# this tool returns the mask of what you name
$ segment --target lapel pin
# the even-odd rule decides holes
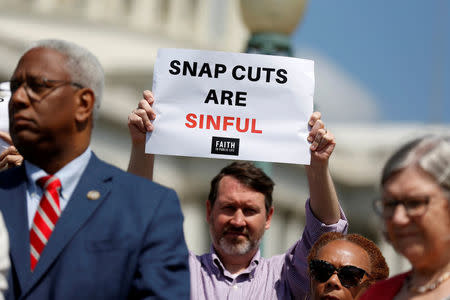
[[[87,198],[90,200],[98,200],[100,197],[100,193],[96,190],[92,190],[87,193]]]

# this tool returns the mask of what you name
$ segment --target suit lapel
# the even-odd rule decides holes
[[[7,226],[9,234],[10,246],[10,252],[13,265],[17,274],[20,286],[22,290],[31,275],[30,256],[30,248],[26,197],[26,178],[24,166],[23,166],[10,171],[12,171],[8,177],[8,185],[7,192],[3,195],[0,194],[1,204],[1,210]]]
[[[67,206],[61,215],[47,244],[43,251],[32,275],[31,280],[24,293],[28,292],[39,280],[47,271],[73,237],[80,229],[88,219],[100,205],[110,192],[111,186],[111,173],[107,172],[108,166],[102,162],[93,154],[90,161],[79,182]],[[95,200],[90,200],[86,195],[91,191],[98,191],[101,196]]]

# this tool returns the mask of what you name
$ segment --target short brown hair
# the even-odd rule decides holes
[[[351,242],[359,246],[366,251],[369,257],[371,268],[370,277],[375,281],[383,280],[389,277],[389,268],[379,248],[370,240],[358,234],[351,234],[345,235],[339,232],[328,232],[321,235],[319,239],[315,242],[310,251],[308,257],[308,266],[311,260],[316,259],[319,250],[332,241],[337,240],[343,240]]]
[[[220,180],[225,176],[231,176],[244,185],[258,192],[261,192],[265,197],[265,206],[267,213],[272,206],[273,199],[272,198],[272,194],[274,186],[274,182],[266,175],[264,171],[249,162],[244,162],[240,161],[238,162],[234,162],[224,168],[212,179],[210,191],[208,198],[208,200],[211,204],[213,206],[217,197],[218,187]]]

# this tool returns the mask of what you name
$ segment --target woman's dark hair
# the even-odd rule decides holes
[[[345,235],[339,232],[328,232],[321,235],[319,239],[315,242],[310,251],[308,257],[308,265],[311,260],[316,259],[318,254],[319,250],[329,243],[335,240],[343,240],[348,241],[360,247],[365,250],[369,257],[371,268],[370,276],[372,280],[377,281],[386,279],[389,275],[389,268],[379,248],[370,240],[358,234],[351,234]]]
[[[240,162],[235,162],[223,168],[218,175],[217,175],[212,179],[210,191],[208,199],[211,204],[211,208],[213,206],[217,197],[218,188],[220,180],[225,176],[231,176],[244,185],[258,192],[261,192],[265,197],[265,206],[267,213],[272,206],[272,194],[274,186],[274,182],[259,168],[258,168],[251,163],[239,161]]]

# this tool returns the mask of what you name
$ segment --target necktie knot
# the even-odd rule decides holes
[[[59,179],[55,176],[51,175],[47,175],[40,178],[36,181],[39,186],[44,190],[59,190],[61,187],[61,183]]]

